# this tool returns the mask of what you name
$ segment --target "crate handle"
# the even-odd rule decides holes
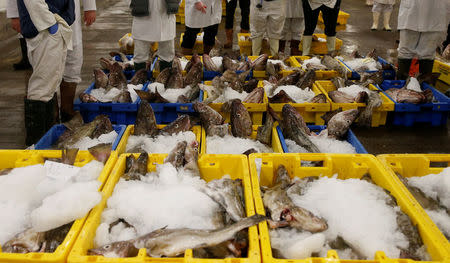
[[[444,162],[430,162],[430,166],[428,167],[433,168],[447,168],[449,164],[450,163],[446,162],[442,161]]]

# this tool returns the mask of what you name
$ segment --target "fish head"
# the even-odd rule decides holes
[[[359,114],[359,111],[357,109],[353,109],[349,110],[338,113],[332,117],[328,123],[328,135],[336,138],[340,138],[345,135],[345,134],[348,130],[353,122],[355,121]]]
[[[120,242],[116,242],[109,244],[105,245],[101,247],[93,249],[89,249],[87,253],[89,255],[115,255],[115,257],[134,257],[138,255],[139,250],[129,241],[118,241]]]
[[[147,70],[145,69],[140,69],[135,73],[130,82],[130,83],[134,85],[143,84],[147,81]]]
[[[233,135],[237,137],[242,137],[244,138],[249,137],[252,133],[252,121],[250,115],[245,107],[239,99],[236,99],[232,101],[231,106],[231,113],[230,117],[232,130]]]
[[[176,134],[180,132],[188,131],[191,129],[191,125],[189,116],[187,115],[181,115],[174,121],[162,129],[162,133],[172,134]]]
[[[279,165],[277,169],[276,178],[274,178],[275,180],[274,184],[281,184],[283,189],[284,188],[286,187],[290,184],[291,180],[291,179],[287,170],[285,166],[283,165]]]
[[[112,144],[109,144],[103,143],[95,146],[91,147],[88,149],[92,156],[94,156],[94,158],[100,162],[105,163],[108,159],[111,153],[112,149]]]

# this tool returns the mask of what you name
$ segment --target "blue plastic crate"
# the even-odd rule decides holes
[[[35,150],[40,150],[51,149],[52,147],[61,135],[65,132],[67,128],[62,124],[57,124],[59,125],[54,125],[35,145]],[[117,147],[126,129],[126,125],[113,125],[113,129],[118,133],[118,135],[112,146],[112,150],[116,150]]]
[[[349,129],[346,136],[346,141],[350,143],[355,149],[357,153],[362,154],[368,154],[368,153],[364,147],[357,138],[355,134]],[[277,126],[277,130],[284,153],[289,153],[284,137],[281,130],[280,126]],[[318,133],[323,130],[327,127],[323,125],[308,125],[308,128],[312,131]]]
[[[128,80],[129,80],[134,76],[135,72],[135,70],[124,70],[124,73],[127,79]],[[150,81],[152,78],[152,70],[148,70],[150,71],[147,71],[147,77]],[[119,62],[123,62],[120,56],[119,55],[115,55],[117,56],[114,56],[114,60]],[[126,55],[126,56],[130,61],[133,57],[133,55]]]
[[[90,122],[98,115],[103,114],[108,116],[112,123],[117,124],[134,124],[136,118],[137,112],[141,99],[138,97],[135,103],[115,103],[111,102],[107,103],[95,102],[97,103],[83,103],[78,97],[74,103],[74,111],[80,111],[83,118],[84,122]],[[85,93],[90,94],[90,93],[94,87],[94,83],[92,83]],[[148,81],[144,86],[143,90],[147,90]]]
[[[394,125],[398,125],[410,127],[415,123],[429,123],[433,126],[437,126],[446,125],[450,108],[450,99],[446,96],[425,82],[421,85],[423,90],[431,89],[437,102],[420,104],[402,103],[398,103],[391,99],[387,93],[384,94],[396,103],[394,111],[389,113],[391,121]],[[406,84],[406,80],[386,80],[381,84],[381,89],[385,91],[391,88],[401,88]]]
[[[396,76],[396,74],[395,70],[383,70],[383,79],[386,80],[394,80]],[[352,75],[351,75],[350,79],[354,80],[358,80],[361,78],[360,74],[349,67],[343,60],[339,59],[337,59],[341,62],[348,68],[352,71]],[[390,63],[380,57],[378,57],[378,62],[379,62],[383,65],[390,64]],[[377,71],[364,71],[367,73],[374,73]],[[391,66],[393,66],[392,63]]]
[[[195,111],[192,103],[151,103],[152,108],[154,112],[157,123],[161,124],[173,122],[178,116],[183,114],[194,115]],[[202,90],[200,90],[199,98],[199,102],[203,102],[203,96],[204,94]]]

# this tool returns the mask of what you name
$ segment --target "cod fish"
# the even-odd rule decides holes
[[[248,93],[250,93],[256,88],[258,84],[258,80],[256,79],[250,79],[250,80],[245,83],[244,82],[243,89],[244,91]]]
[[[201,122],[203,126],[204,126],[207,130],[209,126],[216,125],[221,125],[224,123],[225,119],[216,111],[207,105],[203,103],[199,102],[195,102],[193,105],[194,109],[200,116]]]
[[[83,103],[93,103],[98,102],[98,99],[91,95],[83,92],[84,93],[80,93],[79,98]]]
[[[426,102],[427,99],[423,93],[411,90],[404,88],[399,89],[395,88],[391,88],[391,89],[386,90],[386,94],[390,96],[395,102],[400,103],[405,103],[420,104]]]
[[[341,139],[347,132],[351,125],[356,119],[358,117],[359,111],[356,109],[353,109],[341,112],[340,112],[336,114],[328,121],[327,125],[328,137],[337,139]]]
[[[231,101],[231,113],[230,115],[231,129],[233,136],[237,137],[246,138],[250,137],[252,133],[252,121],[249,113],[245,107],[238,98]]]
[[[195,258],[216,258],[221,259],[233,257],[237,257],[239,258],[246,257],[245,254],[246,249],[248,246],[248,232],[245,230],[241,230],[235,235],[234,239],[223,242],[220,244],[215,246],[204,248],[194,249],[193,254]]]
[[[139,69],[134,75],[130,81],[130,84],[136,85],[143,84],[147,81],[147,70],[145,69]]]
[[[263,194],[263,203],[270,215],[271,219],[269,222],[269,227],[274,228],[289,226],[301,230],[309,231],[313,233],[327,230],[328,226],[325,220],[316,216],[309,211],[294,204],[288,195],[287,192],[291,183],[290,177],[284,165],[278,165],[274,186],[266,190]]]
[[[298,145],[313,153],[319,153],[320,151],[316,145],[309,139],[309,130],[306,125],[301,115],[289,104],[285,104],[282,109],[282,115],[283,119],[282,124],[283,132],[287,138],[294,140]]]
[[[170,75],[165,83],[162,84],[164,84],[166,89],[182,89],[184,86],[184,82],[183,78],[182,73],[177,67],[172,67],[170,73]]]
[[[201,60],[197,53],[194,53],[192,56],[190,61],[186,64],[185,69],[186,72],[189,72],[192,66],[198,63],[202,64],[201,63]]]
[[[338,103],[353,103],[355,100],[355,98],[343,92],[337,90],[333,90],[328,92],[328,95],[333,102]]]
[[[134,135],[146,135],[155,136],[159,133],[158,132],[155,115],[151,106],[147,101],[143,100],[142,100],[140,105],[138,111],[134,128]]]
[[[144,152],[140,154],[138,158],[136,159],[133,154],[130,154],[130,155],[126,157],[126,166],[124,175],[121,177],[128,181],[129,180],[140,180],[140,176],[145,176],[147,172],[147,170],[148,154]]]
[[[94,76],[95,80],[94,82],[94,86],[96,89],[101,88],[107,89],[106,88],[108,84],[108,77],[101,69],[97,68],[95,69],[94,70]]]
[[[170,163],[176,168],[178,168],[183,167],[184,163],[185,154],[187,146],[187,142],[185,141],[180,141],[182,142],[178,142],[174,149],[171,151],[164,161],[164,163]]]
[[[201,64],[200,62],[193,65],[187,73],[184,79],[184,84],[185,86],[190,85],[196,85],[201,82],[202,78],[202,71],[203,73],[202,62]]]
[[[342,78],[347,79],[347,69],[342,65],[334,58],[328,55],[324,55],[321,61],[322,64],[326,66],[329,70],[332,70],[337,71]]]
[[[182,132],[188,131],[192,128],[191,123],[188,115],[181,115],[175,120],[171,123],[162,128],[160,132],[161,134],[168,135],[176,134]]]
[[[263,54],[258,57],[258,58],[253,61],[252,62],[251,66],[253,70],[259,71],[263,71],[265,70],[268,58],[268,56],[267,54]]]
[[[234,222],[238,222],[240,220],[245,217],[244,204],[241,193],[243,192],[241,180],[240,179],[234,180],[226,178],[221,179],[213,180],[207,183],[206,187],[203,190],[207,195],[222,207]]]
[[[113,253],[123,257],[130,256],[136,256],[139,248],[146,248],[148,256],[155,257],[175,257],[184,253],[186,249],[196,249],[216,246],[228,240],[234,239],[237,233],[242,230],[266,220],[266,217],[261,215],[256,215],[239,220],[241,221],[221,229],[211,230],[177,229],[159,229],[138,238],[126,241],[121,241],[106,245],[102,247],[94,249],[90,249],[88,252],[89,255],[103,255]]]
[[[127,80],[123,72],[123,69],[118,62],[116,62],[111,66],[108,78],[107,90],[113,87],[120,89],[126,89],[127,85]]]
[[[190,91],[183,95],[180,95],[177,99],[177,103],[190,103],[194,101],[198,98],[199,98],[200,90],[200,88],[198,84],[194,85],[193,85]]]
[[[280,90],[278,93],[273,96],[269,98],[268,99],[270,103],[295,103],[295,102],[284,90]]]
[[[367,102],[367,106],[363,109],[359,117],[359,124],[366,127],[370,127],[372,123],[372,118],[373,110],[376,108],[380,107],[382,104],[382,100],[380,95],[375,91],[369,91],[368,94]],[[367,94],[366,92],[363,93]]]
[[[305,73],[297,70],[292,73],[280,79],[277,83],[278,86],[290,85],[294,85],[303,77]]]
[[[108,160],[112,150],[112,144],[109,144],[104,143],[88,148],[88,150],[93,157],[98,161],[104,163]]]
[[[212,61],[211,57],[207,54],[203,54],[203,62],[206,70],[208,71],[212,71],[219,72],[219,70],[215,63]]]
[[[260,87],[256,87],[251,93],[250,92],[244,100],[243,102],[246,103],[263,103],[264,93],[264,88]]]
[[[266,117],[265,124],[262,126],[258,127],[257,132],[256,140],[259,141],[264,144],[271,146],[272,132],[274,120],[270,112],[268,110],[266,113]]]
[[[300,78],[300,79],[295,85],[301,89],[312,88],[313,85],[315,80],[315,71],[313,70],[308,70],[304,76]]]
[[[218,125],[212,125],[208,126],[207,131],[206,129],[207,135],[208,136],[216,136],[223,137],[228,134],[229,134],[229,125],[227,122],[226,124]]]
[[[312,98],[310,102],[313,103],[325,103],[327,102],[327,98],[325,94],[321,93]]]

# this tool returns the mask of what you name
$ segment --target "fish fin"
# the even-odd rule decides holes
[[[79,150],[80,149],[76,148],[69,149],[66,148],[62,150],[62,163],[70,165],[73,165],[75,162],[77,154]]]

